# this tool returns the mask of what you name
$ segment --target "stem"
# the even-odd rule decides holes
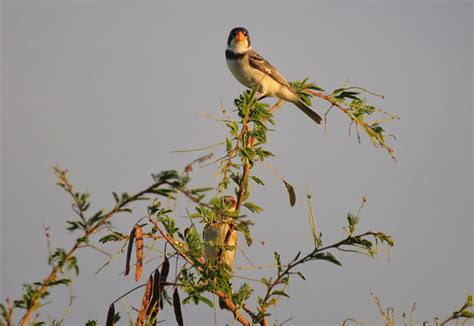
[[[284,277],[289,276],[292,269],[299,265],[308,261],[316,254],[330,249],[339,249],[339,247],[346,245],[350,245],[354,243],[354,239],[359,239],[368,236],[375,236],[379,234],[374,232],[369,231],[359,235],[355,236],[350,236],[334,244],[319,248],[315,247],[315,249],[305,256],[287,265],[286,269],[282,272],[277,275],[277,277],[267,289],[267,291],[264,297],[263,302],[260,306],[263,313],[266,312],[267,302],[270,298],[274,288],[279,285],[282,281]],[[266,326],[268,325],[268,321],[264,317],[259,325]]]
[[[323,99],[327,101],[350,117],[350,119],[356,123],[356,125],[360,125],[365,131],[369,136],[373,144],[378,145],[385,149],[392,158],[392,159],[396,161],[396,156],[395,158],[394,150],[385,143],[383,139],[382,139],[372,130],[368,124],[354,115],[351,110],[347,108],[342,105],[335,99],[330,95],[324,93],[311,90],[304,90],[314,96],[315,96]]]
[[[144,190],[141,191],[121,202],[117,203],[115,207],[105,214],[103,218],[93,227],[86,230],[82,238],[82,239],[87,238],[98,231],[103,226],[118,212],[132,202],[146,194],[151,192],[154,189],[166,183],[167,182],[161,181],[153,184]],[[27,309],[21,319],[21,326],[26,326],[34,312],[38,310],[41,305],[40,300],[50,287],[49,284],[55,281],[58,273],[61,271],[59,266],[54,265],[50,273],[43,282],[41,286],[35,294],[31,301],[32,303]],[[61,171],[57,166],[54,169],[56,173],[61,179],[61,184],[73,199],[74,203],[78,204],[78,199],[76,195],[73,191],[72,185],[69,183],[65,174],[68,171]],[[83,241],[78,239],[72,248],[67,252],[65,261],[66,261],[73,257],[78,249],[82,248]],[[81,219],[85,219],[82,215]]]
[[[460,318],[460,314],[464,309],[468,308],[468,303],[465,303],[460,309],[452,313],[452,315],[440,324],[440,326],[444,326],[445,325],[452,320],[454,320]]]

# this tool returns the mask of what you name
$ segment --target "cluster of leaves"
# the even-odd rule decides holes
[[[266,122],[274,124],[273,116],[268,110],[268,104],[259,102],[256,95],[256,89],[246,91],[237,99],[234,102],[240,121],[230,120],[226,122],[231,137],[227,137],[225,143],[227,156],[227,160],[223,160],[217,172],[217,176],[222,175],[222,180],[218,187],[218,191],[221,192],[228,188],[230,181],[234,182],[236,186],[235,191],[236,196],[238,196],[242,183],[246,177],[240,170],[245,164],[249,164],[251,169],[257,160],[264,162],[265,158],[273,156],[273,153],[265,149],[264,145],[267,141],[267,134],[270,129],[266,126]],[[256,176],[252,176],[252,180],[257,184],[264,185],[263,181]],[[248,189],[245,189],[243,200],[248,198]],[[240,163],[233,162],[233,157],[240,157]]]
[[[390,113],[382,110],[368,103],[366,96],[370,95],[383,98],[383,96],[369,91],[360,87],[346,85],[329,93],[325,93],[323,89],[314,82],[308,82],[308,78],[301,81],[292,82],[292,85],[297,92],[302,101],[311,106],[312,97],[318,97],[329,103],[330,107],[324,116],[327,123],[327,115],[334,106],[347,115],[350,120],[349,133],[353,124],[354,125],[358,141],[361,142],[359,128],[364,131],[374,146],[384,148],[393,159],[395,159],[395,154],[393,148],[389,147],[386,142],[386,137],[394,135],[388,135],[383,127],[384,123],[395,119],[399,119],[399,116]],[[370,121],[368,120],[378,113],[382,117]]]

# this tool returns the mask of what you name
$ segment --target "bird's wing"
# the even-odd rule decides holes
[[[251,49],[248,53],[249,63],[251,67],[260,71],[264,73],[273,79],[280,84],[287,87],[292,91],[292,88],[286,79],[264,58],[256,52]]]

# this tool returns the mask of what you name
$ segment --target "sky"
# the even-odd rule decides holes
[[[255,189],[255,201],[265,210],[254,219],[253,235],[266,245],[241,246],[249,259],[264,267],[273,263],[273,251],[278,251],[284,261],[311,249],[312,237],[308,224],[307,187],[311,185],[317,225],[326,244],[342,239],[346,213],[357,209],[363,195],[369,200],[361,216],[360,230],[383,230],[396,241],[389,261],[384,253],[377,259],[336,252],[342,267],[320,262],[308,264],[301,268],[307,280],[293,279],[289,292],[291,299],[283,299],[272,313],[279,322],[292,318],[288,325],[340,325],[348,316],[375,325],[383,324],[369,293],[377,294],[384,306],[393,307],[398,318],[416,302],[418,322],[446,317],[463,303],[467,294],[473,292],[472,91],[472,2],[399,2],[395,1],[309,2],[204,3],[77,1],[71,2],[1,2],[1,8],[1,233],[0,298],[18,298],[22,283],[40,280],[49,273],[43,225],[50,226],[52,246],[69,247],[75,237],[64,230],[72,214],[68,197],[56,186],[52,168],[56,164],[68,169],[77,190],[91,192],[93,210],[113,206],[112,191],[138,192],[152,182],[149,174],[168,169],[180,169],[207,151],[173,155],[170,151],[202,147],[225,140],[226,127],[195,113],[220,114],[221,106],[231,113],[233,100],[244,89],[228,71],[224,54],[228,32],[237,25],[248,28],[254,49],[268,59],[289,81],[308,77],[328,91],[343,86],[346,81],[384,95],[384,99],[368,99],[385,110],[402,116],[400,120],[386,124],[387,131],[397,137],[387,141],[395,149],[398,160],[394,163],[384,151],[373,147],[365,136],[360,144],[348,134],[349,120],[339,112],[330,112],[327,133],[289,103],[275,114],[276,125],[267,146],[276,156],[268,161],[297,191],[297,206],[289,207],[286,190],[266,167],[256,171],[268,186]],[[97,252],[87,251],[79,254],[81,273],[74,283],[75,305],[65,325],[82,325],[88,319],[99,319],[104,325],[107,306],[136,284],[123,276],[123,257],[99,274],[93,275],[106,259]],[[213,325],[215,312],[205,306],[190,305],[182,307],[187,325]],[[54,318],[61,317],[67,305],[68,290],[53,290],[52,303],[43,310]],[[194,170],[192,185],[215,186],[215,165]],[[146,212],[140,204],[132,215],[117,216],[116,224],[125,233]],[[193,204],[181,199],[177,214],[182,217]],[[218,325],[232,322],[229,313],[217,312]],[[255,276],[274,273],[269,268],[240,274]],[[328,104],[316,100],[313,106],[320,113],[327,111]],[[249,263],[238,253],[235,265],[244,268]],[[172,311],[168,308],[161,316],[173,325]],[[130,298],[130,304],[138,305],[140,292]],[[155,261],[150,262],[144,272],[152,272]],[[217,157],[223,149],[213,149]],[[122,305],[118,310],[126,316]]]

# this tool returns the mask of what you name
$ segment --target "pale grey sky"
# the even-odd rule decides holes
[[[149,174],[171,168],[180,169],[199,154],[170,154],[171,150],[200,147],[222,141],[227,130],[215,122],[195,116],[195,112],[219,113],[220,102],[230,110],[233,100],[243,89],[226,68],[224,53],[228,31],[237,25],[249,28],[254,48],[267,58],[290,80],[310,77],[329,90],[342,86],[347,77],[354,84],[385,94],[385,99],[373,101],[383,109],[401,115],[402,119],[386,126],[398,139],[393,144],[399,160],[394,164],[382,150],[374,149],[364,137],[362,146],[347,135],[348,120],[335,110],[329,117],[329,134],[289,104],[276,114],[276,131],[271,134],[269,148],[278,156],[269,162],[297,189],[298,206],[289,208],[286,191],[267,169],[258,170],[268,186],[258,190],[255,200],[265,211],[255,218],[254,236],[268,244],[244,250],[258,264],[272,264],[274,249],[287,261],[299,250],[309,250],[312,242],[308,226],[305,199],[307,181],[311,182],[318,225],[327,244],[342,237],[346,211],[355,211],[363,194],[369,203],[362,215],[361,229],[384,230],[397,241],[390,261],[338,253],[343,268],[323,263],[308,264],[302,269],[308,281],[292,280],[290,301],[283,299],[273,315],[281,321],[293,317],[289,325],[340,324],[347,316],[381,325],[369,293],[376,293],[385,305],[393,306],[398,316],[416,301],[418,322],[451,313],[473,289],[472,132],[472,4],[468,2],[385,3],[372,1],[260,4],[180,4],[153,2],[11,2],[1,2],[2,53],[1,170],[1,239],[0,298],[19,296],[21,283],[39,280],[48,272],[46,246],[41,223],[51,225],[53,245],[69,247],[73,237],[65,232],[65,220],[72,216],[67,196],[56,186],[51,167],[57,163],[68,168],[78,190],[91,191],[94,208],[106,208],[113,204],[111,191],[139,191],[151,181]],[[135,284],[121,276],[123,258],[97,276],[91,275],[105,259],[94,253],[80,253],[81,273],[73,288],[77,301],[67,325],[81,325],[89,318],[98,318],[103,324],[108,304]],[[211,309],[190,305],[183,308],[186,325],[210,325],[214,319]],[[53,304],[46,310],[58,318],[65,307],[66,291],[53,291]],[[215,167],[196,170],[193,184],[210,185]],[[117,217],[124,232],[144,213],[138,209],[134,215]],[[219,324],[231,321],[229,314],[219,313]],[[316,101],[314,108],[323,113],[328,104]],[[162,316],[174,323],[170,308]],[[248,265],[240,256],[236,265]],[[178,208],[183,215],[188,203]]]

